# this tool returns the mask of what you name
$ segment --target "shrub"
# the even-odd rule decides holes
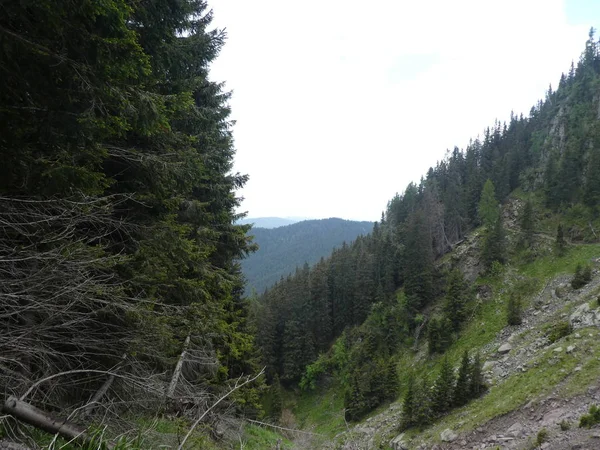
[[[572,327],[568,321],[563,321],[556,324],[548,331],[547,335],[550,343],[553,343],[568,335],[572,333]]]
[[[536,444],[537,446],[541,446],[542,444],[548,440],[548,431],[544,428],[543,428],[538,431],[536,439]]]
[[[600,408],[596,405],[592,405],[589,410],[589,413],[581,416],[579,426],[581,428],[590,428],[594,425],[600,422]]]
[[[512,294],[509,298],[507,305],[507,321],[508,325],[520,325],[522,322],[522,305],[520,299],[516,295]]]
[[[562,420],[559,425],[561,430],[563,431],[567,431],[569,430],[571,425],[570,424],[568,421],[564,420]]]
[[[582,267],[580,263],[576,267],[575,273],[573,278],[571,281],[571,285],[573,289],[579,289],[587,284],[591,281],[591,266],[587,265],[586,267]]]

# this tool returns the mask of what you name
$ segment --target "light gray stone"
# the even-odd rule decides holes
[[[452,429],[445,429],[440,435],[441,440],[444,442],[452,442],[457,439],[458,435],[451,430]]]
[[[506,343],[504,344],[498,348],[498,353],[503,354],[509,353],[512,349],[512,345],[508,343]]]

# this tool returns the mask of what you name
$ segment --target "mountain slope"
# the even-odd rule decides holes
[[[373,226],[372,222],[361,222],[345,220],[337,218],[316,220],[308,220],[285,226],[272,229],[253,227],[249,233],[255,237],[254,241],[259,245],[259,250],[242,261],[243,272],[247,279],[247,293],[254,289],[260,293],[287,275],[294,272],[297,267],[301,267],[304,263],[313,264],[321,258],[330,254],[333,248],[342,246],[343,242],[351,242],[359,235],[369,233]]]

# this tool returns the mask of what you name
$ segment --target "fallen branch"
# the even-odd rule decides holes
[[[93,412],[102,398],[106,393],[114,381],[115,376],[112,372],[108,378],[98,390],[90,400],[83,410],[82,417],[85,418],[89,417]],[[115,373],[119,367],[126,359],[126,354],[123,354],[122,359],[114,368]]]
[[[23,422],[42,430],[53,434],[57,434],[69,440],[75,441],[82,444],[88,443],[93,439],[86,433],[85,429],[61,419],[56,419],[46,412],[18,399],[11,395],[6,401],[3,407],[3,412],[9,414],[13,417]],[[107,443],[107,448],[111,449],[115,447],[113,444]]]
[[[183,349],[174,371],[170,384],[167,390],[166,397],[169,398],[173,397],[182,369],[185,357],[190,341],[190,335],[188,335],[185,340],[183,345]]]
[[[259,378],[264,372],[266,368],[263,368],[258,374],[251,378],[246,379],[244,382],[240,383],[239,382],[241,378],[238,379],[233,387],[225,394],[221,397],[206,410],[193,424],[183,439],[177,450],[182,450],[187,440],[191,435],[194,430],[206,415],[222,401],[235,391],[240,388],[247,384],[252,382]]]

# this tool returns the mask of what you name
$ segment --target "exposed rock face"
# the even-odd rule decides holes
[[[583,303],[574,311],[570,317],[571,326],[575,329],[587,327],[600,325],[600,311],[591,309],[588,303]]]
[[[451,430],[452,429],[445,429],[440,435],[441,440],[444,442],[452,442],[457,439],[458,435]]]

